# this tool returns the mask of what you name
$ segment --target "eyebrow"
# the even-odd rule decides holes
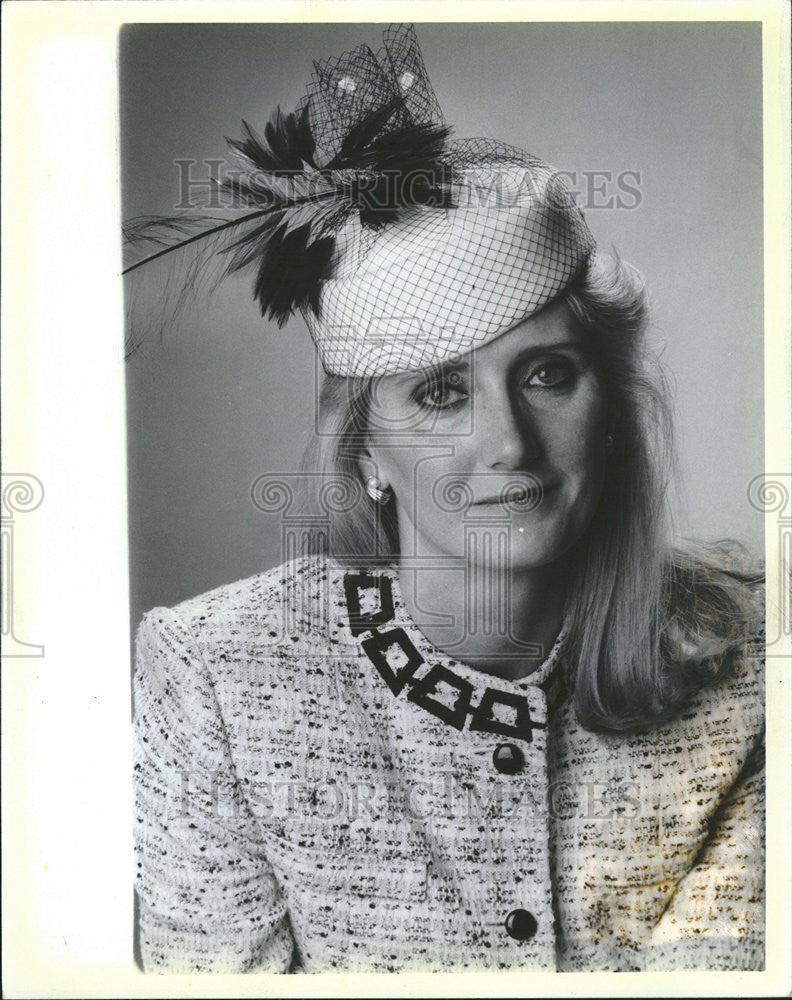
[[[395,377],[399,384],[416,380],[426,381],[427,380],[441,378],[455,372],[467,372],[470,368],[470,364],[468,360],[461,359],[457,361],[445,361],[422,369],[401,373]]]
[[[418,379],[423,380],[441,378],[453,372],[467,372],[470,368],[470,362],[464,358],[454,362],[445,361],[425,369],[405,372],[397,376],[400,383]],[[586,349],[578,340],[566,340],[549,344],[528,346],[518,353],[510,363],[509,367],[519,364],[536,356],[562,350],[573,351],[587,357]]]
[[[512,363],[518,363],[535,356],[556,351],[564,350],[573,351],[582,354],[586,353],[584,347],[576,340],[568,340],[555,343],[542,345],[532,345],[525,348],[517,354]]]

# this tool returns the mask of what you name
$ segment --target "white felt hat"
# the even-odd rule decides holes
[[[487,164],[463,171],[454,187],[454,208],[415,208],[373,236],[352,216],[337,235],[332,277],[321,284],[318,313],[303,311],[326,372],[348,376],[381,375],[419,369],[459,356],[496,338],[556,298],[584,267],[595,245],[592,235],[559,174],[533,157],[528,166],[509,163]]]

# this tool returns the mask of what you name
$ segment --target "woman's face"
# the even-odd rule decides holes
[[[580,538],[591,518],[601,494],[606,462],[607,413],[603,390],[585,342],[567,306],[560,300],[479,349],[432,370],[383,377],[374,383],[370,417],[370,443],[362,469],[367,476],[374,474],[395,493],[402,556],[462,557],[471,562],[507,560],[512,570],[526,570],[554,563]]]

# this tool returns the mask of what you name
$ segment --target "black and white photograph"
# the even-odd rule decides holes
[[[122,749],[109,767],[96,740],[85,758],[128,797],[112,890],[125,915],[129,980],[144,997],[187,977],[200,991],[240,974],[254,991],[257,976],[375,974],[380,991],[415,973],[430,992],[455,973],[635,973],[635,996],[664,973],[731,973],[748,995],[790,955],[777,949],[789,912],[773,918],[789,862],[788,832],[779,863],[771,843],[790,782],[776,721],[788,701],[792,481],[785,449],[790,381],[785,305],[767,293],[778,274],[767,198],[779,182],[768,158],[768,23],[745,16],[662,18],[532,19],[529,4],[510,20],[449,21],[391,17],[381,5],[370,20],[225,21],[217,19],[128,16],[116,31],[115,242],[115,330],[110,329],[117,463],[94,476],[123,483],[123,564],[106,551],[119,591],[117,640],[128,652],[103,668],[114,675],[113,737]],[[48,670],[47,637],[14,611],[15,523],[55,516],[59,483],[42,467],[3,476],[5,663]],[[548,996],[588,988],[598,977],[549,977]],[[81,599],[87,613],[103,585],[96,574]]]
[[[760,519],[745,488],[763,468],[761,30],[751,25],[127,25],[121,36],[122,153],[127,245],[132,597],[147,611],[137,634],[135,680],[139,959],[149,971],[285,971],[762,969],[763,965],[763,624]],[[672,485],[671,430],[675,411],[684,414],[689,538],[671,535],[666,516]],[[232,275],[219,300],[207,301],[220,270]]]

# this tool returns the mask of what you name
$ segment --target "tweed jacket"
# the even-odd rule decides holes
[[[563,681],[563,634],[539,670],[518,683],[491,677],[433,648],[406,612],[395,567],[351,572],[328,560],[301,559],[185,602],[147,613],[138,632],[135,680],[135,814],[140,945],[145,971],[288,971],[763,969],[763,638],[750,639],[734,672],[695,698],[675,721],[638,735],[594,734],[577,723]]]

